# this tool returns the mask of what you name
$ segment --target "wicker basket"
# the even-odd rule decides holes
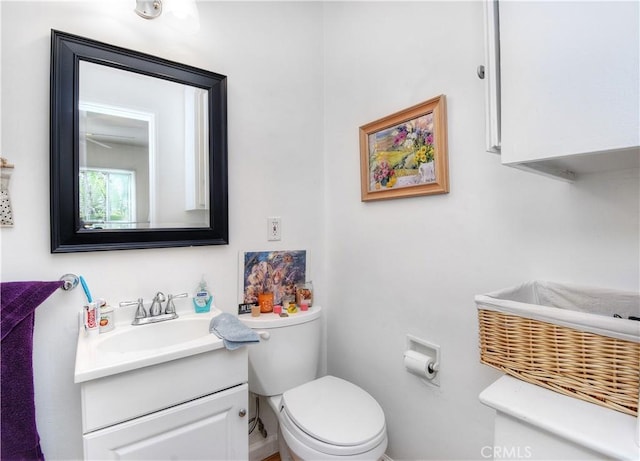
[[[638,404],[640,380],[640,343],[583,331],[569,327],[489,309],[478,304],[478,310],[481,362],[524,381],[634,416],[638,415]]]

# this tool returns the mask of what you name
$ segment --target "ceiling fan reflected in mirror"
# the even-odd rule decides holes
[[[117,135],[105,133],[96,133],[86,132],[82,134],[84,134],[86,141],[94,144],[104,148],[111,149],[113,146],[105,143],[110,142],[116,142],[120,144],[135,144],[133,140],[137,139],[133,136],[129,136]]]
[[[82,111],[83,121],[80,134],[83,135],[86,141],[104,148],[112,148],[116,145],[125,145],[141,147],[148,147],[149,141],[149,125],[148,121],[104,113],[89,111]]]

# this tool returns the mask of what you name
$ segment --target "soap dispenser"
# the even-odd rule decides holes
[[[195,294],[193,298],[193,302],[196,313],[202,313],[209,312],[213,299],[213,297],[207,288],[207,284],[203,275]]]

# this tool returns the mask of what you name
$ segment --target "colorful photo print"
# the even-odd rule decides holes
[[[281,304],[283,297],[288,295],[295,296],[297,284],[303,284],[306,279],[306,250],[297,250],[293,251],[270,251],[244,252],[243,277],[243,303],[257,303],[259,293],[274,293],[274,304]]]

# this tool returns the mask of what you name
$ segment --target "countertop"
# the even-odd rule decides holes
[[[640,448],[637,444],[639,425],[638,418],[572,397],[566,396],[539,386],[528,383],[509,376],[503,376],[483,391],[479,397],[482,403],[501,412],[540,428],[611,458],[640,460]]]

